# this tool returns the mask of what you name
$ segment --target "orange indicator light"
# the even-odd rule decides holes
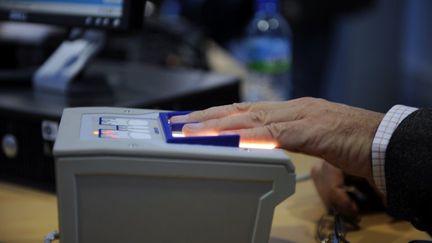
[[[185,137],[185,135],[180,131],[174,131],[173,130],[172,135],[174,138]]]
[[[276,148],[276,144],[274,143],[254,143],[240,142],[240,143],[239,147],[242,148],[260,149],[272,149]]]

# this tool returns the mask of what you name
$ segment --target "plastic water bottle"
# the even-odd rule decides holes
[[[292,61],[291,31],[288,24],[279,12],[279,0],[256,0],[256,10],[253,18],[247,27],[245,37],[242,42],[244,55],[244,62],[248,70],[248,74],[243,85],[242,96],[245,101],[282,100],[289,99],[292,87],[290,74]]]

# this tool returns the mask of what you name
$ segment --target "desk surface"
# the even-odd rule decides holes
[[[57,220],[57,207],[55,195],[49,193],[11,184],[0,182],[0,243],[28,243],[41,242],[48,232],[58,229]],[[296,193],[278,206],[275,211],[270,243],[315,242],[315,223],[325,211],[311,180],[297,183]],[[425,233],[417,231],[408,223],[399,221],[395,222],[385,214],[380,214],[364,216],[361,222],[361,231],[348,233],[347,237],[350,242],[378,242],[405,243],[414,239],[430,239]],[[308,173],[316,159],[302,155],[290,154],[296,166],[297,175]]]

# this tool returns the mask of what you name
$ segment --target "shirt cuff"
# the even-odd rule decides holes
[[[372,174],[375,184],[380,192],[385,196],[386,196],[385,166],[385,160],[386,150],[389,143],[391,137],[393,133],[400,123],[409,115],[413,112],[417,110],[417,108],[400,105],[395,105],[387,112],[380,124],[373,140],[372,147]]]

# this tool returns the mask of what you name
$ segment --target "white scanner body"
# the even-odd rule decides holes
[[[64,243],[126,242],[175,243],[264,243],[269,241],[274,207],[295,192],[295,174],[293,165],[284,151],[277,149],[269,150],[207,145],[175,144],[167,143],[159,113],[162,111],[138,109],[94,107],[92,108],[69,108],[64,111],[55,145],[57,192],[58,197],[60,241]]]

